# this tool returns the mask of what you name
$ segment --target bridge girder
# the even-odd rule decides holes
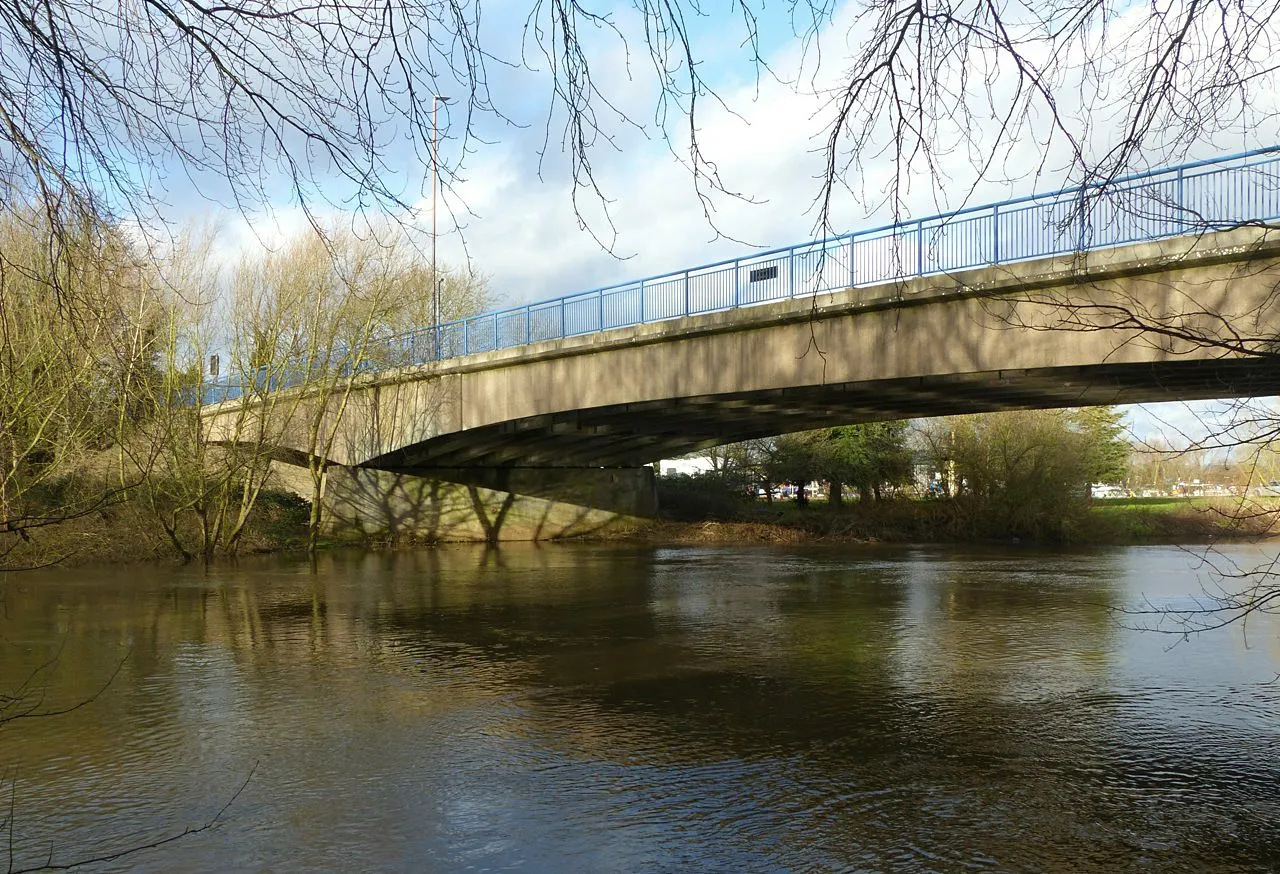
[[[387,469],[489,467],[633,467],[714,445],[836,425],[1032,408],[1054,408],[1163,401],[1168,399],[1199,400],[1280,394],[1280,361],[1258,358],[1007,371],[805,387],[614,406],[508,422],[426,440],[368,460],[363,466]]]

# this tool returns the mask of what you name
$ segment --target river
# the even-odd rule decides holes
[[[269,557],[211,570],[135,567],[29,573],[0,580],[0,693],[20,697],[5,713],[69,711],[0,725],[0,784],[13,817],[0,831],[14,870],[105,855],[159,841],[222,816],[216,827],[82,871],[726,871],[1102,871],[1275,872],[1280,866],[1280,619],[1269,617],[1189,639],[1133,629],[1116,608],[1145,604],[1179,607],[1216,580],[1194,551],[1152,546],[1086,552],[934,547],[673,548],[533,545],[325,555],[316,563]],[[1275,548],[1229,547],[1226,557],[1251,566]]]

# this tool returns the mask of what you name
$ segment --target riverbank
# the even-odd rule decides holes
[[[25,539],[10,535],[7,542],[0,541],[0,570],[19,570],[51,566],[73,567],[86,565],[181,561],[183,557],[153,511],[135,494],[87,511],[72,514],[57,523],[34,529]],[[284,491],[264,490],[258,497],[238,544],[237,554],[280,553],[305,549],[309,503]],[[176,533],[186,549],[196,551],[201,541],[199,520],[190,514],[180,517]]]
[[[814,502],[803,508],[790,501],[746,506],[729,518],[690,520],[662,519],[641,523],[615,536],[651,543],[796,543],[816,541],[843,542],[927,542],[950,543],[983,540],[1012,541],[1012,536],[974,537],[966,533],[971,527],[963,505],[943,500],[904,500],[862,504],[855,502],[836,508]],[[1247,501],[1222,497],[1095,500],[1054,542],[1063,545],[1100,545],[1165,544],[1264,539],[1280,535],[1280,500]]]

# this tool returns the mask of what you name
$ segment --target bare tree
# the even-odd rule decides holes
[[[1102,186],[1128,172],[1174,161],[1224,135],[1238,141],[1256,130],[1265,138],[1275,127],[1274,1],[1265,0],[1229,4],[1192,2],[1145,5],[1057,0],[1031,5],[990,4],[979,0],[865,0],[855,5],[848,33],[856,37],[845,75],[828,89],[830,121],[825,149],[827,167],[819,200],[824,221],[829,215],[833,197],[848,185],[860,197],[887,196],[895,205],[913,176],[926,172],[926,185],[952,180],[957,164],[974,167],[976,180],[1022,178],[1048,168],[1058,176]],[[867,191],[859,184],[858,171],[868,158],[888,156],[896,169],[885,191]],[[804,36],[817,44],[824,31],[815,25]]]
[[[39,205],[53,220],[68,206],[160,227],[166,218],[166,188],[176,179],[214,201],[252,212],[278,195],[301,206],[314,221],[320,206],[405,215],[423,191],[428,169],[438,165],[447,180],[455,177],[459,158],[487,141],[481,126],[513,124],[502,104],[523,102],[530,76],[547,85],[545,156],[559,126],[559,145],[573,179],[572,197],[588,196],[607,211],[608,198],[595,179],[592,155],[613,147],[617,127],[644,128],[622,106],[628,82],[606,90],[598,70],[637,40],[648,66],[659,116],[688,117],[690,164],[699,183],[718,184],[714,166],[696,146],[695,107],[709,91],[698,69],[691,31],[702,9],[643,1],[634,5],[639,18],[621,25],[606,7],[533,1],[526,15],[482,21],[478,2],[446,2],[304,4],[267,0],[246,5],[203,5],[195,2],[85,0],[51,5],[18,0],[0,8],[0,200]],[[436,144],[436,94],[454,98],[445,111],[453,161],[440,162]],[[742,6],[739,16],[749,45],[755,46],[754,15]]]
[[[710,60],[762,73],[825,96],[825,173],[817,185],[818,225],[827,226],[833,198],[847,191],[866,205],[899,195],[899,186],[924,169],[945,180],[958,159],[971,162],[987,177],[1021,176],[1047,162],[1079,179],[1106,180],[1151,160],[1168,160],[1221,133],[1256,129],[1274,119],[1273,0],[1149,5],[1054,0],[1032,6],[965,0],[862,0],[847,7],[812,0],[789,9],[797,65],[786,68],[761,46],[775,43],[782,13],[754,0],[739,0],[718,14],[696,3],[635,1],[626,16],[605,5],[531,1],[526,14],[481,21],[481,7],[473,2],[300,4],[267,0],[247,5],[87,0],[51,5],[19,0],[0,6],[0,180],[5,202],[37,204],[53,219],[71,206],[149,224],[164,218],[169,184],[194,185],[204,197],[250,211],[283,194],[313,215],[321,205],[404,213],[424,191],[428,169],[437,164],[435,96],[447,94],[445,179],[455,178],[460,157],[487,144],[534,82],[545,86],[545,131],[539,159],[563,159],[573,180],[570,197],[591,199],[584,218],[610,202],[594,170],[596,154],[615,148],[621,128],[657,133],[683,161],[710,214],[709,192],[733,192],[700,139],[702,108],[724,103],[702,72]],[[698,37],[704,29],[738,33],[737,56],[705,58]],[[887,153],[897,169],[888,190],[862,184],[862,166]],[[635,112],[637,90],[650,94],[652,113]],[[610,246],[607,220],[592,232]]]
[[[401,346],[387,338],[418,324],[431,307],[435,276],[423,266],[404,236],[393,232],[358,234],[350,230],[330,229],[297,237],[280,251],[242,263],[236,273],[238,349],[234,369],[252,397],[235,411],[256,423],[253,429],[219,437],[220,443],[247,440],[270,451],[286,445],[296,463],[300,456],[309,473],[311,512],[308,542],[313,551],[320,535],[329,471],[344,449],[343,417],[358,387],[358,376],[368,369],[403,363]],[[483,281],[475,277],[447,276],[441,284],[442,313],[448,318],[468,317],[488,299]]]
[[[242,406],[225,419],[221,434],[211,435],[204,419],[207,402],[219,399],[204,383],[204,365],[214,344],[227,341],[221,297],[225,277],[211,259],[217,236],[208,228],[185,229],[152,265],[155,306],[161,315],[154,326],[154,379],[135,388],[136,403],[148,409],[146,421],[118,441],[122,473],[137,477],[136,496],[158,523],[170,545],[185,561],[199,556],[208,564],[217,552],[236,554],[262,491],[267,485],[273,443],[264,422],[292,399],[268,391],[265,382],[255,387],[252,378],[241,381],[259,400],[255,407]]]
[[[1110,407],[1088,409],[1022,410],[925,420],[917,430],[921,457],[933,470],[946,472],[954,491],[952,499],[958,533],[968,536],[1025,537],[1037,540],[1068,540],[1088,509],[1090,484],[1124,476],[1129,445],[1120,437],[1119,413]]]
[[[1204,398],[1218,388],[1224,396],[1246,393],[1252,379],[1271,372],[1279,363],[1274,313],[1280,301],[1280,284],[1275,275],[1274,230],[1257,221],[1248,229],[1236,228],[1226,239],[1237,242],[1238,263],[1201,275],[1186,266],[1207,251],[1212,255],[1212,237],[1203,236],[1232,223],[1191,217],[1186,221],[1187,238],[1174,243],[1172,253],[1157,261],[1169,270],[1135,278],[1125,287],[1090,278],[1087,253],[1077,256],[1077,279],[1051,288],[1014,291],[991,300],[986,310],[1011,327],[1027,331],[1103,335],[1115,356],[1137,348],[1156,351],[1176,365],[1179,359],[1200,359],[1235,376],[1207,375],[1207,384],[1184,389]],[[1280,522],[1280,503],[1256,486],[1269,481],[1270,462],[1280,431],[1280,416],[1269,399],[1248,397],[1219,403],[1217,411],[1205,410],[1196,433],[1182,434],[1177,448],[1157,442],[1148,448],[1152,482],[1167,486],[1178,479],[1203,478],[1206,466],[1226,467],[1233,458],[1243,461],[1244,470],[1230,475],[1238,486],[1233,497],[1208,511],[1219,515],[1224,536],[1268,536]],[[1251,567],[1241,567],[1210,545],[1199,552],[1206,578],[1211,581],[1195,609],[1173,613],[1149,605],[1135,609],[1138,615],[1156,614],[1148,626],[1182,634],[1219,627],[1280,605],[1280,577],[1273,562]]]
[[[137,402],[147,392],[141,388],[153,378],[151,363],[157,317],[144,270],[116,229],[89,216],[77,219],[74,238],[68,224],[62,247],[49,251],[50,228],[34,213],[0,215],[0,358],[0,561],[21,547],[17,564],[44,561],[39,551],[27,548],[36,532],[96,511],[121,496],[135,482],[112,476],[110,449],[147,413]]]

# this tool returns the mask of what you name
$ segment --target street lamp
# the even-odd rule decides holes
[[[432,314],[435,342],[436,360],[440,357],[441,348],[440,323],[441,319],[440,300],[440,280],[437,270],[437,211],[438,139],[437,111],[439,103],[449,103],[449,98],[437,94],[433,95],[431,149],[432,193],[431,270],[433,287],[432,292]]]

